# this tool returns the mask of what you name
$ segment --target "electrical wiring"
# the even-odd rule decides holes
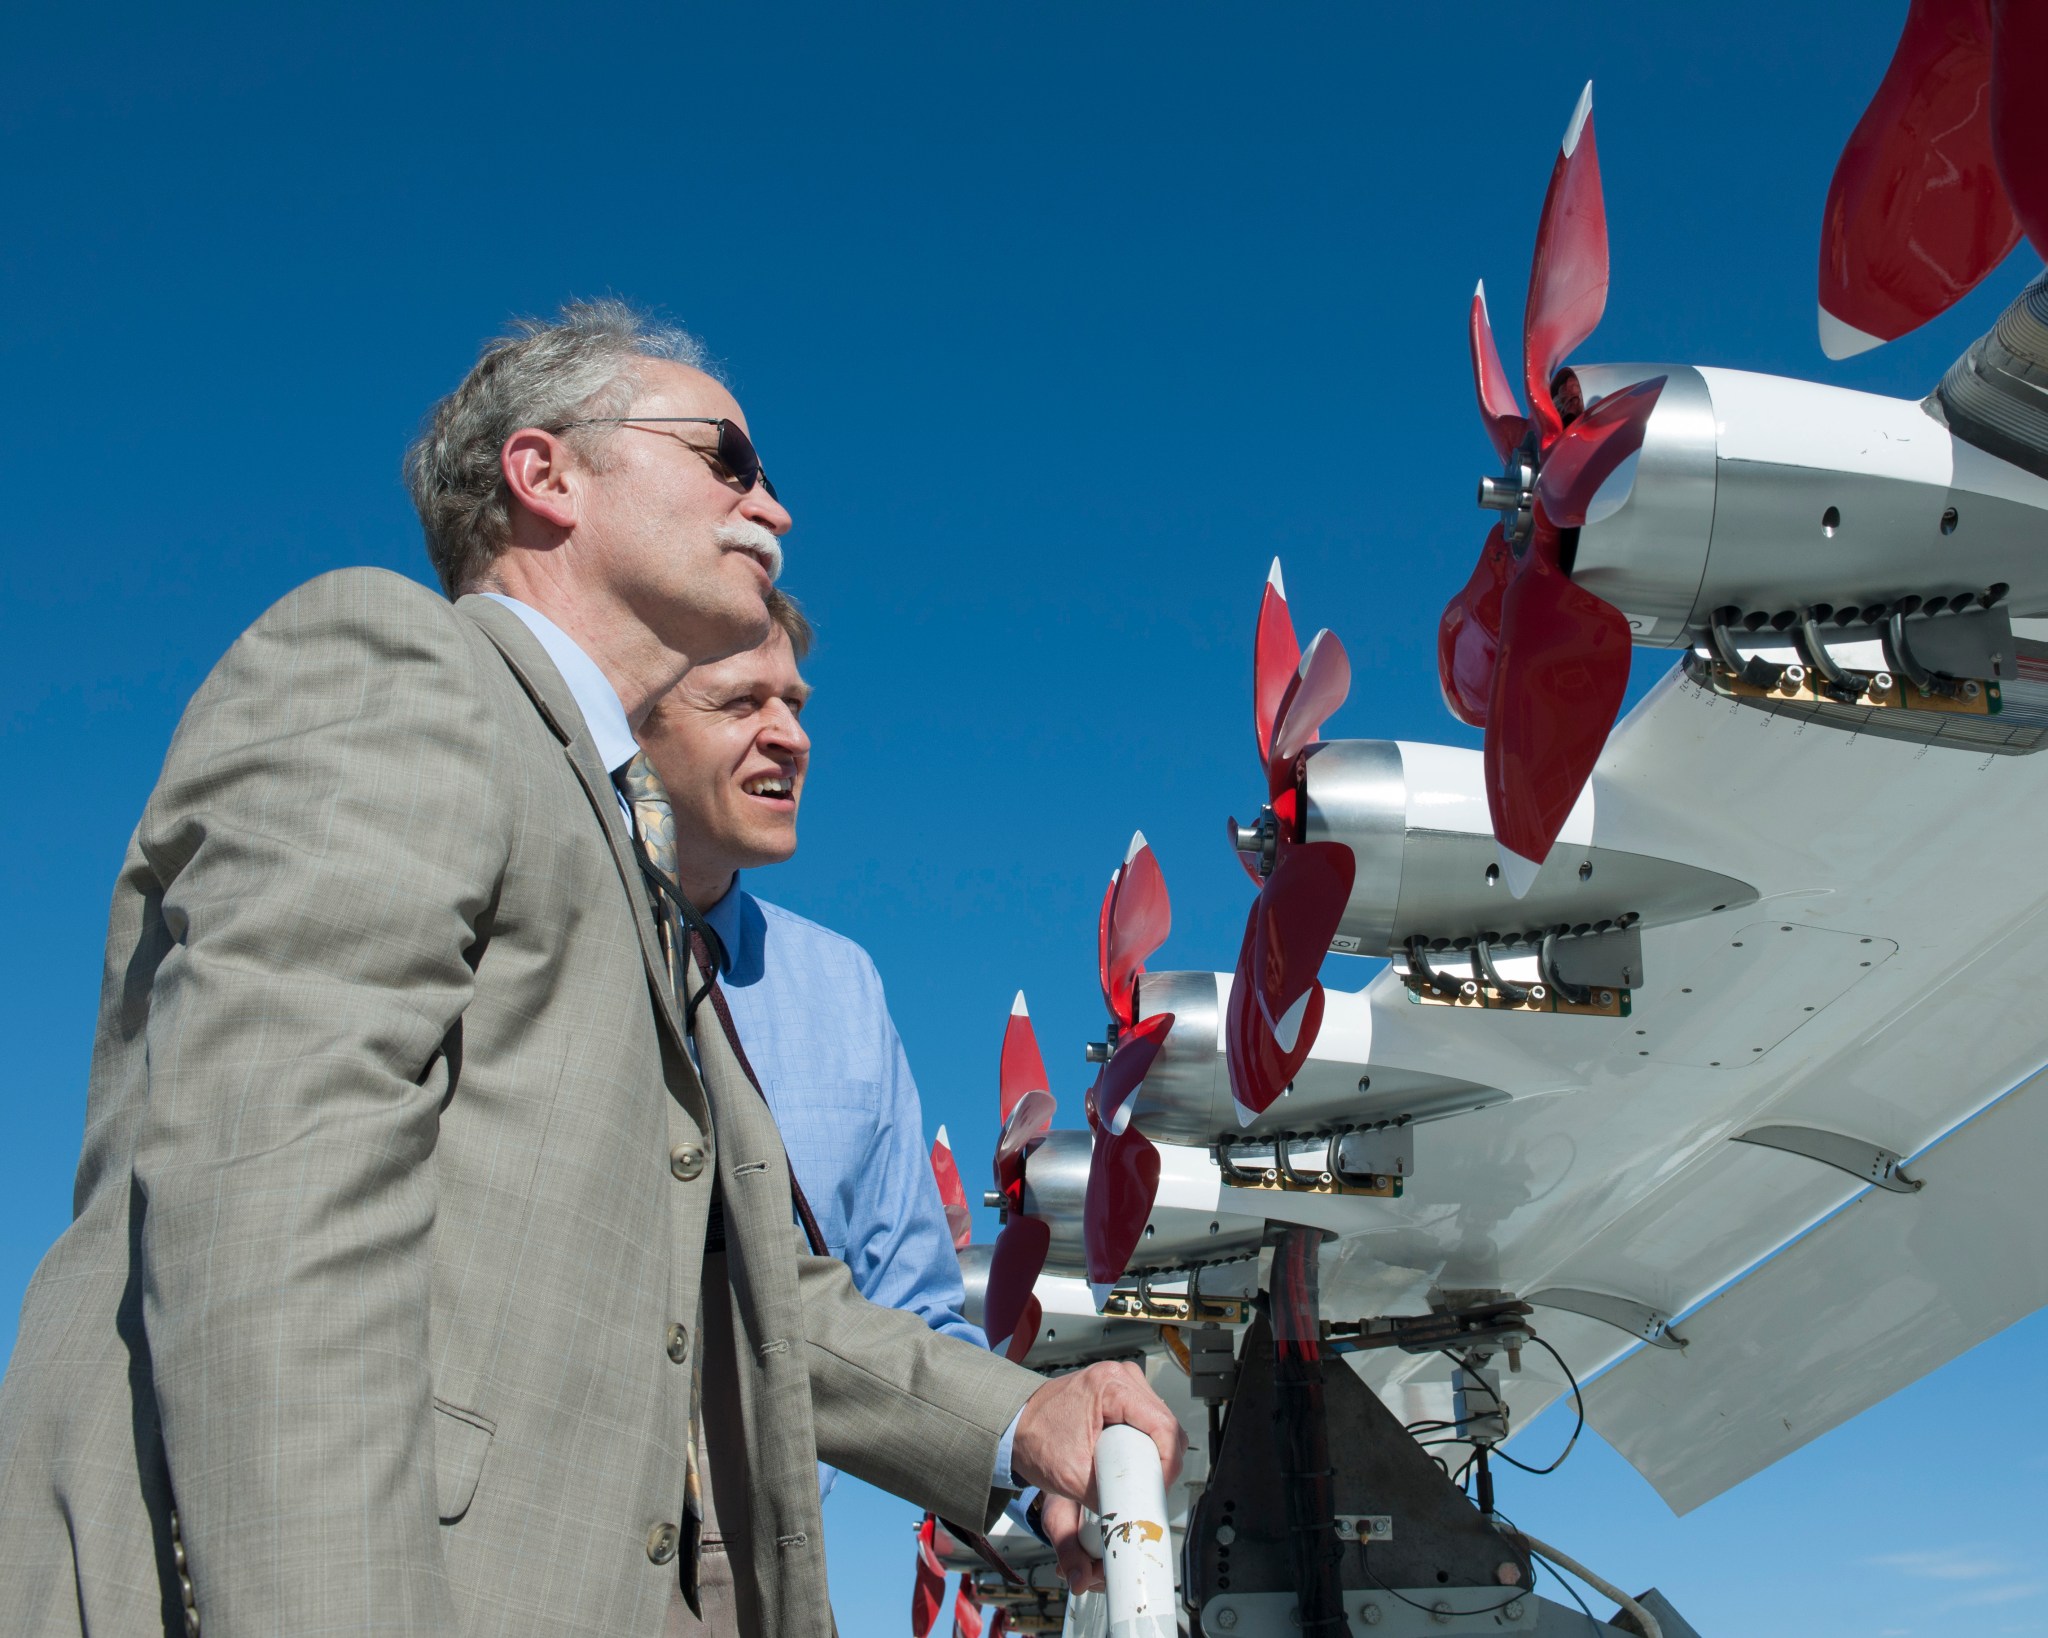
[[[1543,1348],[1558,1364],[1571,1387],[1577,1418],[1575,1426],[1563,1449],[1549,1464],[1540,1467],[1525,1463],[1496,1448],[1492,1453],[1499,1459],[1522,1471],[1539,1476],[1554,1472],[1571,1453],[1585,1426],[1585,1413],[1582,1395],[1575,1376],[1561,1355],[1548,1342],[1532,1333],[1530,1340]]]

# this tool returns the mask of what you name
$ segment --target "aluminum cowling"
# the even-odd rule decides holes
[[[1651,928],[1755,900],[1755,888],[1735,878],[1681,862],[1599,845],[1595,790],[1588,786],[1528,893],[1517,901],[1498,880],[1497,853],[1489,823],[1481,752],[1403,742],[1332,741],[1313,747],[1304,760],[1304,837],[1350,845],[1359,866],[1333,949],[1368,956],[1399,955],[1414,937],[1437,949],[1464,949],[1479,937],[1509,947],[1547,929],[1587,934],[1619,926]]]
[[[1311,1133],[1342,1130],[1404,1116],[1425,1119],[1498,1101],[1504,1095],[1473,1082],[1376,1060],[1373,1049],[1373,1000],[1364,992],[1327,991],[1324,1029],[1288,1092],[1248,1127],[1241,1124],[1230,1092],[1220,1024],[1232,974],[1168,972],[1146,974],[1140,981],[1140,1004],[1145,1011],[1172,1010],[1176,1021],[1165,1046],[1133,1099],[1133,1125],[1156,1143],[1197,1146],[1252,1141],[1280,1132]]]

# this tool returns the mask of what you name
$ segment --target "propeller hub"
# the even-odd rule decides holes
[[[1269,804],[1262,808],[1258,819],[1250,825],[1233,821],[1233,839],[1236,849],[1255,869],[1262,879],[1270,875],[1275,862],[1278,838],[1278,822]]]
[[[1535,463],[1519,449],[1510,459],[1504,472],[1497,476],[1483,476],[1478,484],[1477,503],[1480,508],[1501,514],[1503,534],[1511,546],[1519,546],[1526,540],[1533,526],[1533,508],[1536,472]]]

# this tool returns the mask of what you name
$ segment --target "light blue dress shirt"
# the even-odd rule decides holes
[[[933,1329],[985,1347],[985,1334],[962,1316],[963,1284],[924,1143],[918,1096],[873,963],[858,944],[742,891],[736,883],[706,916],[726,946],[728,964],[721,978],[737,1032],[778,1122],[794,1171],[812,1206],[831,1254],[848,1263],[857,1289],[872,1302],[917,1314]],[[569,636],[538,610],[504,594],[484,593],[513,612],[532,632],[569,688],[607,772],[616,775],[639,749],[620,698],[601,670]],[[995,1488],[1010,1489],[1015,1417],[999,1443]],[[821,1493],[830,1493],[837,1471],[820,1462]],[[620,805],[629,833],[634,826],[624,795]]]
[[[962,1278],[925,1146],[919,1097],[875,967],[864,950],[847,938],[752,895],[736,883],[705,915],[728,952],[721,983],[742,1042],[775,1115],[794,1170],[815,1213],[831,1254],[848,1263],[856,1288],[872,1302],[916,1314],[934,1330],[986,1347],[983,1332],[964,1318]],[[821,1485],[829,1492],[834,1472],[821,1463]],[[1008,1441],[999,1467],[1008,1468]]]

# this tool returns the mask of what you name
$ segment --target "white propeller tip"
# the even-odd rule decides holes
[[[1835,317],[1823,306],[1818,311],[1818,331],[1821,348],[1829,359],[1838,361],[1866,352],[1883,344],[1882,339],[1864,332]]]
[[[1115,1288],[1114,1283],[1100,1284],[1090,1281],[1090,1288],[1093,1304],[1100,1315],[1108,1297]]]
[[[1276,556],[1272,562],[1266,582],[1284,602],[1286,595],[1280,558]]]
[[[1258,1112],[1252,1110],[1234,1099],[1232,1106],[1237,1118],[1240,1128],[1247,1128],[1259,1118]]]
[[[1123,862],[1127,865],[1134,860],[1139,853],[1147,848],[1148,844],[1142,830],[1134,831]]]
[[[1028,1009],[1024,992],[1020,988],[1014,999],[1009,1013],[1014,1017],[1028,1017]]]
[[[940,1146],[950,1150],[951,1146],[946,1125],[942,1122],[937,1129],[936,1136],[936,1143]]]
[[[1567,159],[1573,155],[1592,113],[1593,85],[1590,79],[1582,91],[1561,145],[1562,155]]]
[[[1276,1042],[1284,1053],[1291,1053],[1294,1049],[1307,1009],[1316,987],[1312,985],[1276,1020],[1267,1018]]]
[[[1540,871],[1542,861],[1530,861],[1502,844],[1497,849],[1503,876],[1514,898],[1519,899],[1525,897]]]

